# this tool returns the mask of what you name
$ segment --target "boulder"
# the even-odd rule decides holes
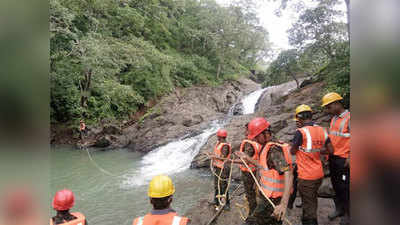
[[[110,146],[112,142],[110,138],[111,137],[105,136],[101,137],[101,138],[96,140],[96,141],[92,146],[92,147],[103,148]]]
[[[115,135],[119,134],[120,135],[122,134],[122,130],[118,126],[114,125],[107,125],[103,127],[102,133],[105,134]]]

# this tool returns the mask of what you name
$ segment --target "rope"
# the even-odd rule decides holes
[[[211,159],[210,162],[210,169],[214,176],[218,177],[219,180],[227,181],[228,179],[221,178],[220,176],[221,174],[220,175],[216,174],[215,170],[212,168],[214,168],[213,165],[213,159]]]
[[[248,218],[244,216],[242,210],[239,208],[244,208],[246,212],[247,215],[249,212],[249,208],[244,205],[238,204],[240,203],[235,203],[236,206],[238,206],[238,209],[241,219],[244,221]]]
[[[263,195],[273,207],[275,210],[276,206],[275,205],[270,199],[264,192],[261,187],[253,173],[245,161],[240,157],[240,160],[243,162],[247,169],[249,169],[250,173],[252,176],[257,186]],[[287,215],[283,215],[283,220],[285,220],[289,225],[293,225],[292,224],[286,216]]]
[[[226,181],[226,179],[221,178],[221,174],[225,168],[224,166],[220,171],[220,173],[218,177],[218,186],[217,184],[218,190],[218,195],[216,196],[221,207],[222,208],[224,207],[227,201],[226,197],[230,186],[231,180],[232,170],[233,166],[233,162],[231,159],[231,164],[229,174],[229,176],[227,180],[228,182],[225,192],[222,196],[221,194],[220,185],[221,180]],[[225,202],[222,202],[221,199],[224,198]],[[212,163],[212,158],[211,161]]]
[[[106,170],[100,167],[92,158],[90,153],[89,152],[88,148],[84,147],[84,148],[86,151],[90,160],[95,167],[105,174],[110,176],[117,177],[118,175],[113,174]]]
[[[217,210],[216,214],[211,218],[207,224],[208,225],[210,225],[221,213],[224,209],[224,207],[227,201],[226,197],[231,183],[231,179],[233,164],[233,160],[231,160],[231,163],[229,175],[228,179],[225,179],[221,178],[221,175],[225,167],[221,168],[220,173],[218,176],[215,171],[213,169],[212,162],[213,164],[213,160],[211,157],[210,164],[210,168],[212,172],[218,179],[217,188],[218,186],[218,194],[216,197],[220,206]],[[223,181],[228,181],[228,183],[224,194],[222,195],[221,196],[220,183],[221,179]],[[233,193],[235,193],[239,188],[240,184]],[[225,200],[223,203],[221,200],[223,197]]]

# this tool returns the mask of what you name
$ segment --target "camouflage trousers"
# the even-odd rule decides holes
[[[255,210],[254,211],[254,215],[248,217],[246,221],[247,224],[268,225],[282,225],[282,221],[279,221],[275,219],[272,215],[272,214],[274,210],[270,203],[262,195],[261,193],[260,196],[257,200],[257,206]],[[279,198],[271,198],[271,200],[275,205],[279,205],[281,200],[280,196]]]
[[[214,201],[216,203],[218,203],[218,200],[216,196],[219,194],[222,195],[225,194],[228,185],[228,181],[226,181],[222,180],[218,181],[219,180],[218,177],[214,176],[214,190],[215,188]],[[226,165],[221,174],[221,178],[224,179],[228,179],[229,177],[229,173],[230,167]],[[226,205],[230,205],[229,193],[229,189],[226,196]],[[221,170],[220,168],[216,167],[214,167],[215,172],[218,176],[220,174]],[[220,193],[218,191],[218,183],[219,181]]]
[[[252,215],[257,205],[256,194],[255,183],[250,173],[242,171],[241,173],[241,177],[244,187],[246,195],[246,198],[248,202],[249,208],[249,215]]]

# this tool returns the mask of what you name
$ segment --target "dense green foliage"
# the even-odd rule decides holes
[[[264,86],[274,85],[302,77],[316,75],[318,80],[324,80],[326,84],[324,92],[335,91],[344,96],[346,105],[349,105],[350,91],[350,52],[348,36],[348,26],[337,18],[344,13],[334,9],[339,0],[319,0],[319,4],[313,8],[301,9],[299,18],[288,31],[290,44],[297,48],[288,50],[282,51],[272,63],[264,74]],[[290,0],[282,0],[285,5]]]
[[[135,112],[149,100],[162,96],[172,91],[177,87],[186,87],[196,84],[212,85],[220,83],[250,69],[267,54],[269,48],[267,31],[260,26],[249,1],[239,1],[227,7],[222,7],[212,0],[50,0],[50,40],[51,118],[52,122],[63,122],[74,121],[82,116],[91,121],[97,121],[106,118],[124,118]]]

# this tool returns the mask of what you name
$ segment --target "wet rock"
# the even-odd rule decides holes
[[[189,118],[183,119],[182,125],[188,127],[192,127],[190,126],[196,125],[204,121],[202,116],[200,115],[194,115],[194,116]]]
[[[234,107],[232,113],[232,114],[236,116],[239,115],[243,115],[243,105],[240,101],[240,103],[237,103]]]
[[[213,225],[239,225],[245,222],[240,217],[239,209],[246,213],[244,208],[239,206],[244,206],[247,202],[244,197],[244,191],[242,186],[234,193],[233,186],[230,191],[231,197],[231,209],[222,211],[218,217],[214,220]],[[215,207],[208,203],[213,197],[212,193],[208,194],[208,199],[201,199],[195,206],[188,210],[185,214],[186,217],[190,218],[191,222],[191,225],[207,225],[211,219],[215,216],[216,212]]]
[[[102,137],[95,142],[92,147],[103,148],[110,146],[112,142],[110,138],[111,137],[105,136]]]
[[[288,126],[288,124],[286,120],[279,120],[271,124],[271,129],[273,133],[276,133],[284,128]]]
[[[191,131],[209,127],[210,122],[227,113],[234,103],[238,101],[242,96],[258,89],[261,86],[248,79],[242,79],[238,81],[228,81],[218,87],[193,87],[179,90],[179,93],[174,93],[161,99],[157,105],[153,107],[153,113],[150,113],[138,123],[128,127],[123,130],[123,134],[127,136],[130,140],[134,140],[127,147],[133,150],[139,150],[145,152],[151,151],[154,147],[182,137],[190,133]],[[154,113],[158,116],[152,119]]]
[[[122,134],[122,131],[118,126],[114,125],[107,125],[103,127],[102,133],[105,134],[112,134],[110,135]]]

